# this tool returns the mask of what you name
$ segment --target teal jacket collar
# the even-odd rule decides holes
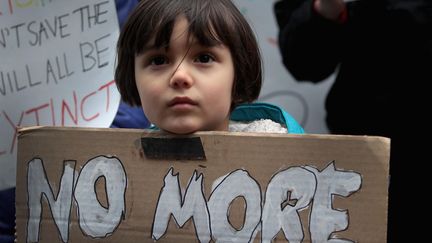
[[[287,112],[278,106],[267,103],[251,103],[247,104],[240,104],[232,111],[230,116],[230,120],[234,121],[243,122],[251,122],[256,120],[265,119],[269,119],[273,121],[283,125],[287,128],[287,132],[293,134],[304,134],[304,130],[296,120]],[[159,129],[152,124],[150,129]]]
[[[237,106],[231,113],[230,120],[234,121],[238,121],[249,122],[261,119],[269,119],[282,125],[286,126],[288,133],[297,134],[304,134],[304,130],[296,120],[287,112],[278,106],[267,103],[251,103],[247,104],[242,104]]]

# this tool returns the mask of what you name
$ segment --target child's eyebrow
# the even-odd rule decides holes
[[[137,54],[137,55],[142,54],[146,52],[152,51],[155,50],[159,50],[163,48],[168,49],[168,47],[162,47],[164,46],[158,47],[157,46],[153,44],[154,45],[149,45],[147,44],[142,47],[143,48],[138,49]]]
[[[150,50],[159,49],[154,45],[145,45],[141,50],[141,52],[145,52]]]

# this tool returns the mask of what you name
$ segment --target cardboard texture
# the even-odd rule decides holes
[[[389,174],[389,157],[390,139],[381,137],[321,135],[303,135],[252,133],[202,132],[187,136],[176,136],[148,130],[42,127],[20,129],[18,139],[18,155],[16,204],[17,242],[210,242],[329,242],[336,238],[342,242],[385,242],[387,225],[387,193]],[[174,149],[185,144],[185,140],[191,139],[187,155],[178,154],[184,149]]]

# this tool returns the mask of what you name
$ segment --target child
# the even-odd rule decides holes
[[[293,118],[275,106],[262,103],[256,104],[250,103],[259,97],[262,80],[262,70],[259,49],[254,34],[244,17],[230,0],[142,0],[130,15],[121,32],[117,46],[118,56],[118,63],[115,75],[115,80],[124,101],[132,105],[141,105],[150,122],[165,131],[178,134],[187,134],[199,131],[229,131],[229,119],[242,122],[230,126],[235,131],[251,131],[303,133],[303,130]]]

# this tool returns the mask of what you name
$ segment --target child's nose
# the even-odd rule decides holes
[[[170,86],[174,88],[188,88],[192,86],[194,82],[194,81],[191,75],[190,74],[190,70],[188,70],[187,65],[183,63],[181,63],[176,69],[173,74],[170,80]]]

